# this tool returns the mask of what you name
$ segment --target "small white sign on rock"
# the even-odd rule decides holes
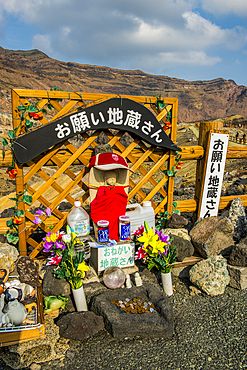
[[[204,218],[208,217],[217,216],[218,212],[220,198],[223,180],[226,157],[228,145],[229,135],[227,134],[215,133],[211,133],[210,141],[207,164],[205,177],[201,204],[199,217]]]

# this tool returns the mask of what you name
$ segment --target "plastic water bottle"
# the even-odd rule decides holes
[[[79,201],[75,201],[74,204],[74,208],[72,209],[67,217],[67,222],[71,229],[71,231],[75,233],[79,238],[82,237],[89,235],[90,231],[90,225],[89,216],[87,212],[81,207],[81,202]]]

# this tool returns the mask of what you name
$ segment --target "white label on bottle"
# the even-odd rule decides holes
[[[74,232],[76,235],[81,236],[86,235],[90,233],[90,228],[89,221],[90,220],[87,219],[79,221],[72,222],[70,223],[70,227],[73,233]]]

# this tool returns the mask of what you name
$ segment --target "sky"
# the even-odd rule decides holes
[[[247,0],[103,0],[0,0],[0,46],[7,49],[18,50],[38,49],[50,57],[61,61],[109,67],[127,70],[141,70],[147,73],[177,78],[191,81],[204,80],[210,80],[221,77],[227,80],[232,79],[239,85],[247,85]]]

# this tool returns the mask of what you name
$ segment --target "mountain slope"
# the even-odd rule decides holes
[[[226,80],[219,78],[209,81],[197,81],[191,82],[171,77],[151,75],[138,70],[128,71],[98,66],[86,65],[70,62],[65,63],[51,58],[38,50],[22,51],[7,50],[0,47],[0,112],[11,113],[11,88],[41,89],[49,90],[55,86],[60,90],[70,91],[93,92],[138,95],[175,97],[179,99],[179,122],[191,122],[201,120],[215,119],[238,114],[247,118],[247,87],[238,85],[232,80]]]

